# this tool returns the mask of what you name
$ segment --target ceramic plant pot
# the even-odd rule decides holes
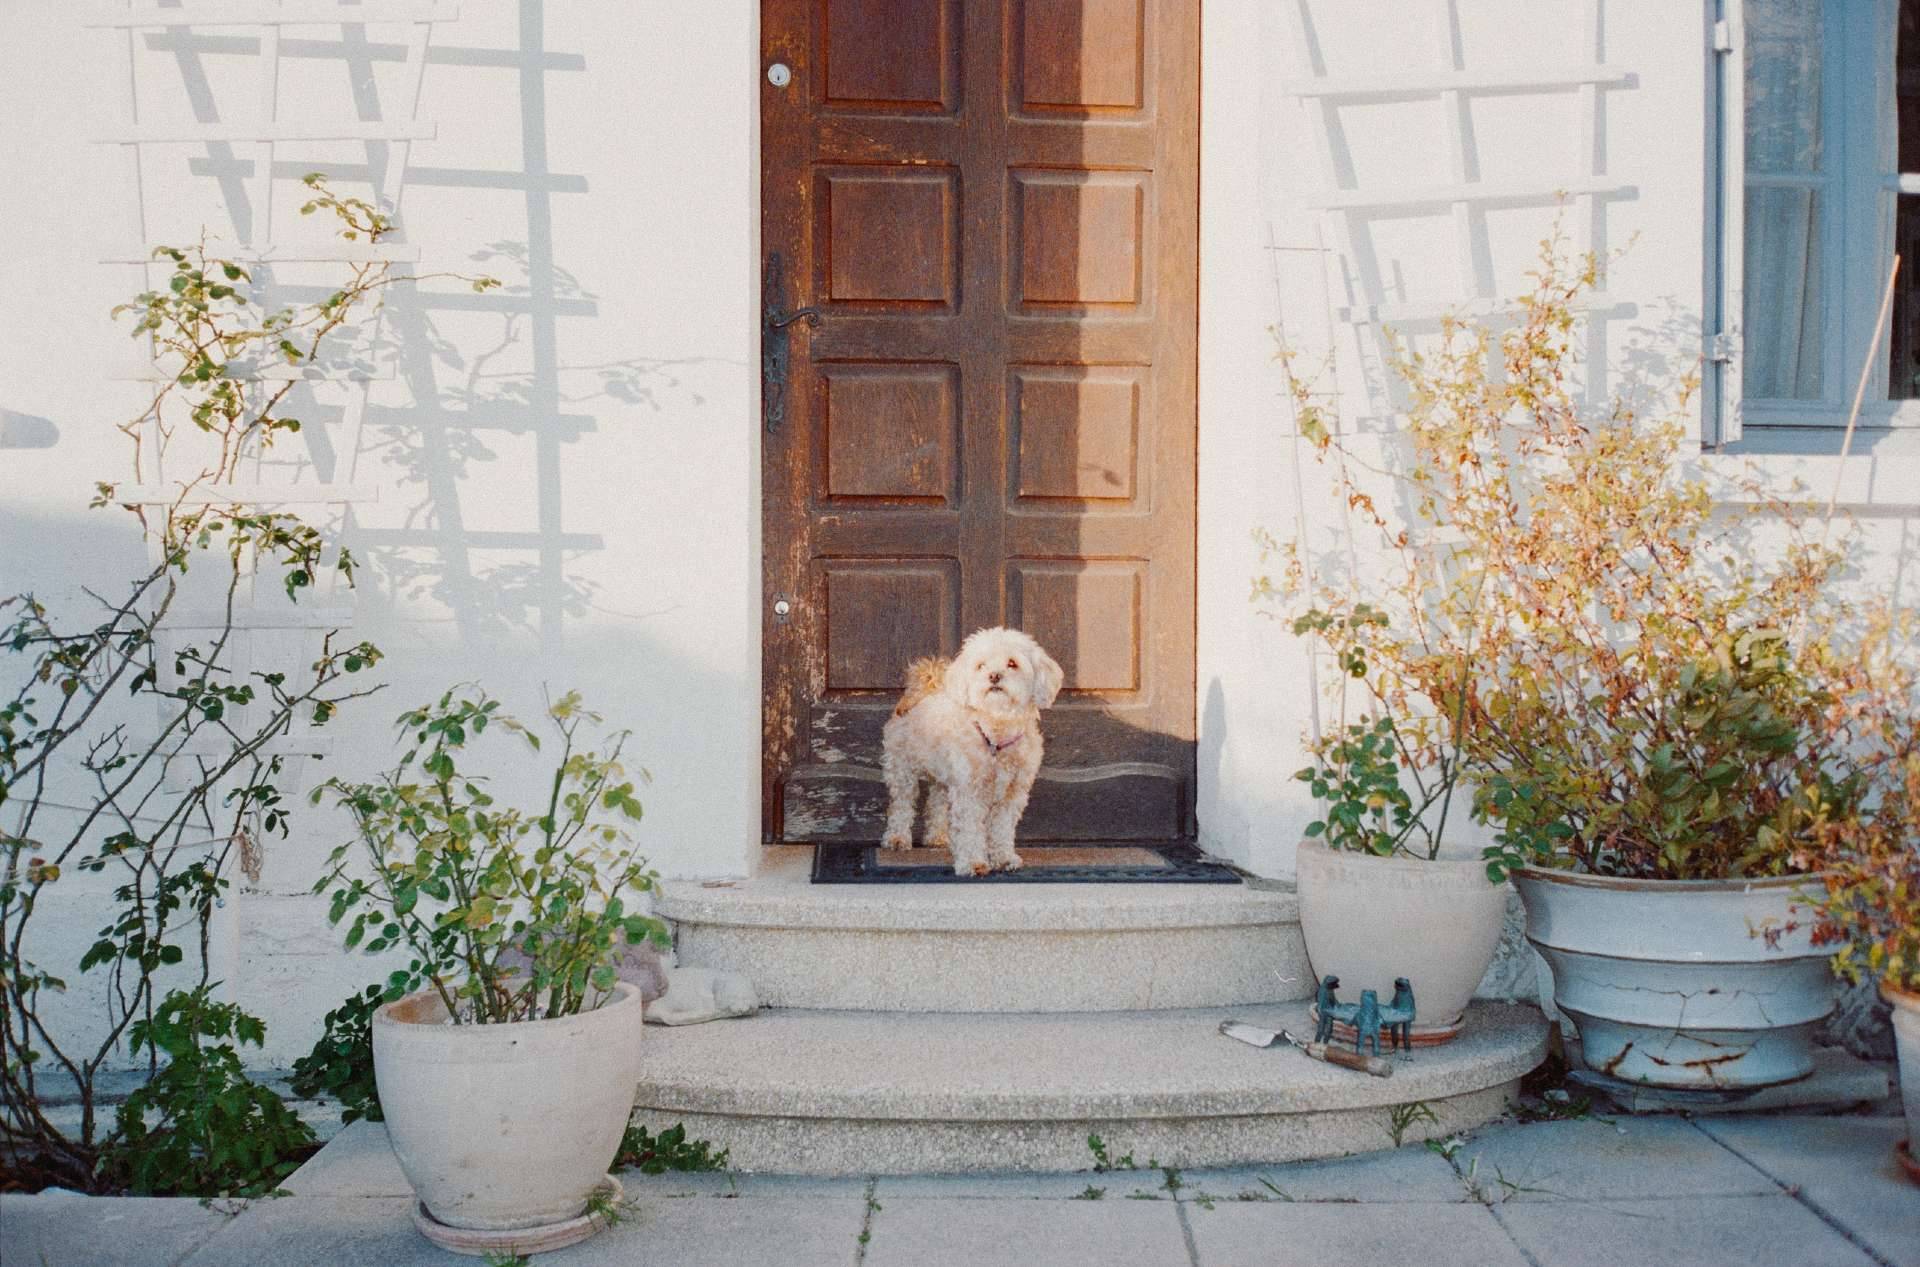
[[[626,1126],[640,1071],[643,1001],[637,986],[622,981],[603,1006],[576,1016],[496,1025],[448,1025],[440,997],[430,989],[380,1007],[371,1021],[375,1073],[389,1137],[403,1171],[431,1218],[451,1228],[493,1230],[540,1228],[582,1218],[590,1194],[604,1182]]]
[[[1810,876],[1721,881],[1666,881],[1610,878],[1525,867],[1512,874],[1527,910],[1527,936],[1552,970],[1555,1004],[1579,1032],[1584,1063],[1593,1070],[1628,1082],[1682,1090],[1741,1090],[1795,1081],[1813,1071],[1812,1032],[1835,1006],[1827,951],[1813,947],[1804,908],[1795,915],[1795,895],[1818,885]]]
[[[1883,982],[1879,990],[1891,1007],[1891,1018],[1896,1037],[1899,1072],[1905,1118],[1907,1125],[1907,1139],[1900,1146],[1900,1159],[1910,1178],[1920,1184],[1920,1157],[1915,1156],[1915,1143],[1920,1140],[1920,994],[1895,988]]]
[[[1303,935],[1316,982],[1331,974],[1340,980],[1338,995],[1343,1002],[1357,1002],[1363,990],[1373,989],[1383,1005],[1393,997],[1395,978],[1408,977],[1416,997],[1416,1020],[1411,1036],[1415,1045],[1448,1041],[1460,1032],[1464,1010],[1485,973],[1499,941],[1506,912],[1507,888],[1488,881],[1480,856],[1446,856],[1433,860],[1380,856],[1333,849],[1318,841],[1303,841],[1297,853],[1297,886]]]

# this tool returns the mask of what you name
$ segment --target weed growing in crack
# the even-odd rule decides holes
[[[1405,1133],[1413,1124],[1423,1121],[1438,1125],[1437,1118],[1428,1102],[1419,1101],[1391,1107],[1387,1131],[1394,1148],[1401,1147]]]
[[[1093,1169],[1097,1174],[1121,1170],[1133,1170],[1138,1169],[1131,1150],[1117,1158],[1111,1158],[1106,1144],[1098,1134],[1090,1134],[1087,1138],[1088,1147],[1094,1161]]]
[[[1519,1183],[1507,1179],[1500,1167],[1494,1166],[1494,1178],[1490,1183],[1479,1176],[1479,1158],[1475,1158],[1462,1177],[1472,1200],[1484,1205],[1503,1204],[1522,1194],[1559,1195],[1546,1188]]]

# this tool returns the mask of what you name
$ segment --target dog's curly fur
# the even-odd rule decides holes
[[[909,849],[921,779],[928,780],[925,844],[951,849],[956,875],[979,875],[1023,865],[1014,848],[1014,834],[1042,760],[1043,747],[1037,714],[1052,704],[1062,685],[1062,669],[1031,637],[1017,630],[996,627],[973,633],[950,663],[931,658],[915,661],[908,669],[903,696],[883,730],[883,772],[890,800],[883,848]]]

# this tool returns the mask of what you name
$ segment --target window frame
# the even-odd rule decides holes
[[[1819,0],[1822,15],[1821,118],[1823,161],[1821,255],[1823,290],[1820,319],[1831,336],[1823,340],[1820,399],[1746,399],[1742,370],[1744,343],[1746,172],[1746,0],[1719,0],[1718,20],[1712,23],[1714,111],[1711,127],[1709,268],[1716,276],[1708,294],[1708,390],[1703,447],[1765,453],[1837,453],[1879,307],[1894,231],[1894,200],[1902,187],[1920,190],[1920,177],[1888,175],[1898,168],[1895,51],[1879,47],[1878,33],[1898,29],[1899,0]],[[1920,451],[1920,399],[1891,400],[1886,397],[1888,351],[1884,339],[1874,352],[1874,365],[1858,426],[1903,450]],[[1871,252],[1847,248],[1862,241],[1875,243]]]

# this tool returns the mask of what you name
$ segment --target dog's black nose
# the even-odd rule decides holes
[[[1002,674],[998,672],[989,674],[990,684],[999,684],[1002,679]]]

